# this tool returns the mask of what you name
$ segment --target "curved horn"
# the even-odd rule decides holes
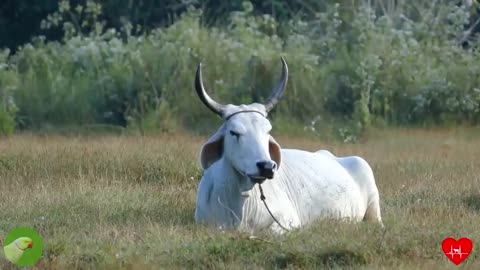
[[[286,62],[283,57],[281,57],[282,65],[282,71],[281,80],[280,82],[274,90],[270,97],[267,99],[264,105],[266,109],[267,113],[268,112],[277,104],[281,97],[286,87],[288,79],[288,67]]]
[[[224,109],[225,105],[220,104],[215,101],[211,98],[209,96],[206,92],[203,85],[201,68],[201,64],[200,62],[197,68],[195,82],[195,88],[198,95],[200,99],[210,110],[219,115],[222,116],[223,114]]]

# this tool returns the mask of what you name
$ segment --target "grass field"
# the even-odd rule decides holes
[[[358,144],[342,144],[315,139],[276,137],[282,147],[311,150],[328,149],[337,155],[361,155],[373,166],[381,196],[382,214],[387,231],[383,239],[380,229],[366,224],[337,224],[331,221],[319,222],[310,228],[283,236],[257,235],[261,240],[250,240],[247,235],[236,233],[221,233],[196,226],[193,219],[197,186],[201,174],[197,161],[198,152],[205,138],[177,134],[145,137],[125,136],[95,136],[75,137],[23,135],[0,139],[0,240],[15,227],[26,226],[35,228],[44,239],[44,257],[34,269],[313,269],[480,269],[480,131],[471,129],[441,130],[420,130],[391,129],[384,131],[378,129]],[[473,254],[459,267],[448,261],[441,251],[441,243],[445,237],[469,237],[473,242]],[[8,263],[0,258],[0,269],[15,269]]]

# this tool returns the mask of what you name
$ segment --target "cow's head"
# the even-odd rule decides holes
[[[223,105],[218,103],[209,97],[204,88],[202,80],[201,64],[199,64],[196,74],[195,85],[196,91],[203,103],[211,110],[222,117],[224,122],[215,135],[212,136],[202,148],[200,155],[200,161],[203,169],[207,169],[210,165],[218,160],[223,156],[232,166],[238,173],[249,178],[253,184],[258,183],[263,183],[267,178],[272,180],[275,172],[281,164],[281,154],[280,147],[270,134],[270,131],[272,127],[267,117],[268,112],[272,109],[279,100],[287,84],[288,70],[285,60],[282,57],[282,73],[280,82],[271,95],[264,104],[255,103],[248,105]]]

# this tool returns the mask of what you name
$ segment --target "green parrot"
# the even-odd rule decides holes
[[[31,238],[25,237],[20,237],[14,241],[10,244],[5,246],[4,248],[4,252],[6,259],[15,264],[19,261],[23,254],[25,250],[30,249],[33,247],[33,242]]]

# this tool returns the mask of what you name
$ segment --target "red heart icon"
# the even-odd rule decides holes
[[[444,253],[454,264],[458,265],[464,261],[470,254],[472,250],[473,246],[473,244],[471,240],[467,238],[462,238],[458,240],[458,241],[453,238],[446,238],[442,243],[442,249]]]

